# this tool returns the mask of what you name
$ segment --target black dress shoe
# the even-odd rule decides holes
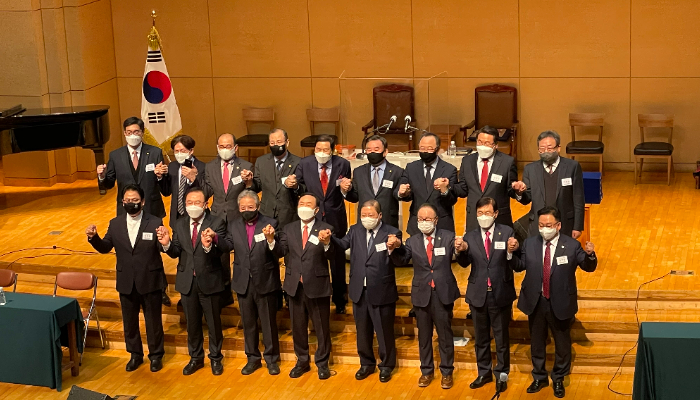
[[[320,380],[325,380],[330,378],[331,374],[330,369],[327,367],[320,367],[318,370],[318,376]]]
[[[549,382],[546,378],[545,380],[534,380],[527,389],[527,393],[535,393],[539,392],[542,388],[549,386]]]
[[[273,363],[267,365],[268,371],[270,375],[276,375],[280,374],[280,370],[279,366],[275,363]]]
[[[392,372],[392,370],[387,369],[383,369],[381,370],[380,371],[379,378],[380,382],[385,383],[391,380]]]
[[[565,396],[565,390],[564,385],[562,380],[553,382],[553,386],[554,396],[558,398],[564,398]]]
[[[479,376],[471,383],[469,387],[472,389],[477,389],[482,387],[488,383],[492,382],[493,381],[493,377],[490,373],[489,375]]]
[[[355,375],[356,380],[362,380],[366,378],[370,375],[374,373],[376,369],[375,366],[361,366],[360,368]]]
[[[224,369],[222,361],[213,361],[212,359],[211,364],[212,374],[216,376],[222,375]]]
[[[190,361],[183,369],[183,375],[190,375],[197,371],[198,370],[204,367],[204,361],[202,360],[198,361],[194,360],[190,360]]]
[[[410,318],[416,318],[416,314],[415,309],[413,306],[409,311],[408,316]]]
[[[259,361],[255,362],[249,362],[242,368],[241,373],[243,375],[249,375],[256,371],[258,369],[262,368],[262,363]]]
[[[472,319],[472,313],[470,312],[468,312],[467,316],[466,314],[466,319]]]
[[[497,392],[501,393],[506,391],[507,387],[507,381],[503,381],[497,380],[496,383],[496,388]]]
[[[346,311],[345,306],[336,306],[335,313],[341,315],[347,314],[346,313]]]
[[[143,358],[131,358],[129,362],[127,363],[126,367],[126,371],[128,372],[132,372],[136,370],[143,362]]]
[[[160,359],[155,359],[150,362],[150,368],[151,372],[156,372],[160,371],[163,367],[162,360]]]
[[[170,307],[171,305],[171,300],[167,293],[163,289],[162,296],[162,304],[165,306]]]
[[[310,366],[303,366],[295,365],[295,367],[291,370],[289,374],[290,378],[298,378],[302,376],[304,374],[310,371]]]

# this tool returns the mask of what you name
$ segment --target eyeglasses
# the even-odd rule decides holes
[[[557,223],[549,224],[538,224],[539,226],[539,228],[554,228],[558,225],[558,221]]]
[[[485,215],[490,217],[494,215],[494,212],[492,211],[477,211],[477,216],[481,216]]]
[[[186,206],[192,206],[192,205],[196,206],[203,207],[204,203],[205,202],[199,201],[186,201]]]
[[[133,135],[137,135],[139,136],[143,134],[143,131],[139,130],[132,130],[134,131],[129,130],[125,130],[124,133],[128,136]]]
[[[487,146],[491,147],[495,144],[492,142],[485,142],[478,140],[477,141],[477,146]]]
[[[434,221],[434,218],[428,218],[426,219],[418,218],[418,222],[430,222]]]
[[[552,152],[561,146],[556,145],[558,146],[550,147],[539,147],[538,150],[540,154],[547,152]]]
[[[420,146],[419,149],[420,152],[435,152],[436,148],[434,147],[426,147]]]

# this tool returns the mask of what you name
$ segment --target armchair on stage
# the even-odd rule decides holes
[[[493,85],[483,86],[475,88],[475,119],[468,124],[460,128],[464,135],[464,141],[466,146],[469,141],[476,142],[477,136],[475,132],[487,125],[499,129],[498,148],[508,154],[517,159],[517,144],[516,137],[519,124],[517,114],[517,89],[513,87],[496,84]],[[466,134],[471,128],[471,134]]]
[[[372,120],[361,128],[364,134],[362,144],[363,150],[367,138],[375,134],[379,134],[385,136],[389,143],[388,147],[390,152],[401,151],[403,152],[413,150],[413,129],[406,129],[406,116],[410,116],[415,123],[414,96],[414,88],[410,86],[393,84],[374,87],[373,92],[374,115]],[[390,123],[392,116],[396,116],[397,120]]]

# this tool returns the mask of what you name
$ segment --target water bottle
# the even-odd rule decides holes
[[[450,145],[448,149],[448,156],[452,158],[455,158],[456,156],[456,151],[457,153],[455,141],[451,141]]]
[[[6,298],[5,293],[2,287],[0,287],[0,306],[2,306],[6,304]]]

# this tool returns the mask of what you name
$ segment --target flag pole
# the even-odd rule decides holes
[[[156,21],[157,15],[156,10],[152,10],[151,13],[152,23],[152,27],[151,31],[148,36],[149,42],[152,48],[156,48],[156,44],[162,53],[162,44],[160,38],[156,29]],[[162,146],[159,146],[163,154],[166,158],[168,163],[172,162],[166,149]]]

